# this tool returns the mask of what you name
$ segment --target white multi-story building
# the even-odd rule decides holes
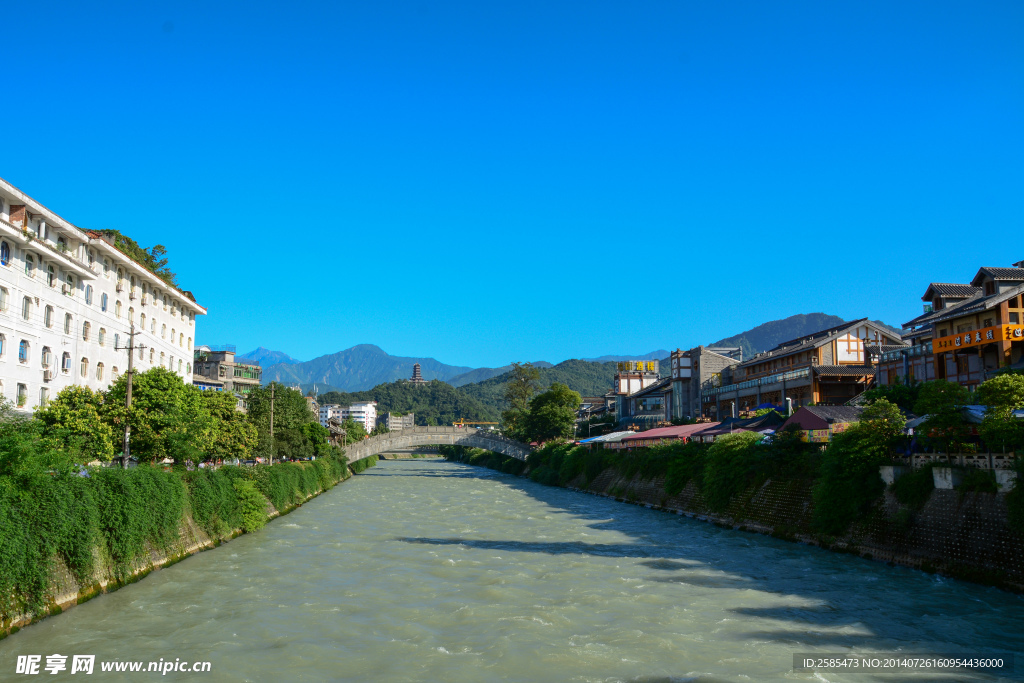
[[[328,426],[328,421],[333,418],[334,419],[343,420],[343,407],[337,404],[327,404],[319,406],[319,419],[322,426]]]
[[[24,412],[46,402],[67,386],[78,385],[104,390],[128,368],[129,332],[133,325],[136,332],[134,366],[140,372],[159,365],[175,372],[187,383],[192,383],[192,353],[197,315],[206,315],[206,310],[195,302],[190,292],[178,290],[114,247],[112,239],[99,233],[78,228],[0,178],[0,394]]]
[[[366,402],[354,403],[350,406],[343,409],[343,419],[351,419],[355,422],[362,424],[367,433],[371,432],[376,426],[377,414],[376,409],[377,403],[373,401]]]
[[[343,406],[336,404],[319,405],[319,417],[321,425],[327,426],[330,419],[344,420],[351,419],[355,422],[362,424],[365,430],[369,432],[375,428],[377,419],[377,402],[365,402],[355,403],[350,406]]]

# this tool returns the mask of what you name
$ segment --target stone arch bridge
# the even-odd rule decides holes
[[[532,450],[530,446],[503,436],[492,431],[466,427],[442,426],[412,427],[411,428],[379,435],[347,446],[344,451],[350,463],[370,456],[395,450],[419,446],[456,445],[479,448],[523,460]]]

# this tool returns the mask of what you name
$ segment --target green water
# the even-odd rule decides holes
[[[17,654],[95,654],[97,680],[154,680],[156,673],[119,674],[99,672],[100,660],[208,660],[210,673],[169,673],[161,679],[219,681],[642,681],[895,680],[892,676],[793,673],[793,652],[1023,652],[1024,598],[999,591],[794,544],[531,482],[492,471],[438,461],[385,461],[265,528],[153,574],[138,583],[40,622],[0,642],[0,680],[61,680],[71,675],[14,676]],[[996,680],[971,674],[947,677],[921,676],[914,680]]]

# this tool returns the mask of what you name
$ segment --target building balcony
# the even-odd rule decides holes
[[[806,380],[810,383],[811,373],[811,368],[801,368],[801,369],[775,374],[760,378],[718,387],[713,387],[702,391],[702,396],[706,401],[718,395],[739,392],[750,389],[756,390],[759,385],[762,390],[768,389],[773,385],[785,382],[796,382],[800,380]]]

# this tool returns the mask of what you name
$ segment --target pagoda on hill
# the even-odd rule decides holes
[[[419,363],[415,363],[413,367],[413,373],[412,378],[408,380],[410,383],[418,385],[427,383],[425,379],[421,376],[421,367]]]

